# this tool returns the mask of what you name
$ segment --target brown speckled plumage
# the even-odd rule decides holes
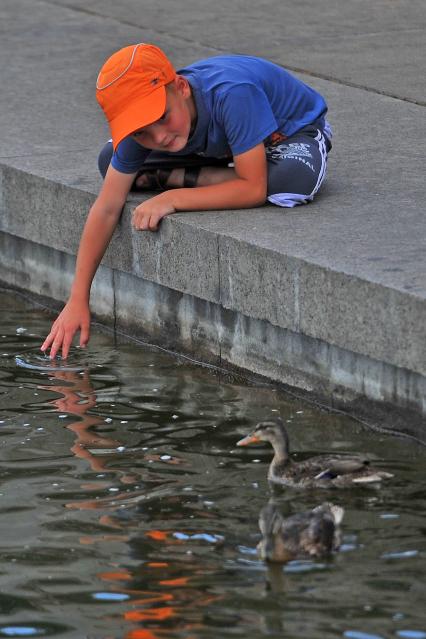
[[[262,538],[257,547],[259,557],[265,561],[272,562],[285,562],[297,559],[323,557],[338,549],[341,540],[340,529],[340,524],[344,514],[343,508],[327,503],[322,504],[311,510],[299,513],[286,518],[282,516],[275,504],[269,502],[261,511],[259,518],[259,527],[262,534]]]
[[[288,486],[299,487],[343,487],[366,483],[379,482],[394,475],[371,467],[368,458],[358,455],[329,454],[316,456],[300,462],[296,462],[291,459],[288,435],[281,418],[277,418],[259,422],[251,434],[236,443],[241,446],[253,443],[265,441],[269,442],[274,450],[274,456],[268,471],[268,479],[272,482]]]

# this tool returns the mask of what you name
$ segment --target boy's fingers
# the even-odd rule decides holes
[[[73,337],[73,333],[66,333],[64,336],[62,344],[62,358],[65,359],[69,356],[68,355],[72,342]]]
[[[145,213],[141,216],[140,223],[140,230],[146,230],[148,229],[149,221],[149,214]]]
[[[54,359],[63,342],[64,337],[64,333],[63,329],[61,329],[57,331],[51,347],[50,354],[50,359]]]
[[[157,215],[153,215],[149,220],[149,229],[152,231],[157,230],[159,221],[161,218],[161,216]]]
[[[52,329],[41,346],[41,350],[43,351],[47,350],[52,343],[55,337],[56,332]]]
[[[50,335],[45,339],[45,340],[42,345],[41,344],[40,350],[44,352],[49,346],[51,342]]]
[[[151,227],[151,219],[156,220],[156,217],[151,215],[146,209],[141,211],[135,211],[133,217],[133,225],[136,230],[153,230],[156,228],[158,220],[155,222],[155,227]]]
[[[90,330],[89,326],[83,326],[81,327],[80,338],[80,342],[79,342],[81,347],[85,347],[87,344],[89,340],[90,334]]]

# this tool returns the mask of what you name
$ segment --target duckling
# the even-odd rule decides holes
[[[275,453],[268,472],[268,480],[279,484],[296,487],[325,487],[329,486],[344,487],[355,484],[377,482],[394,476],[390,473],[375,469],[369,465],[369,460],[365,457],[359,456],[333,454],[316,456],[300,462],[293,461],[290,457],[289,441],[287,432],[281,419],[277,418],[258,423],[253,432],[237,442],[238,446],[264,441],[270,442]]]
[[[263,536],[257,547],[258,556],[263,560],[270,562],[286,562],[298,558],[315,558],[324,556],[339,548],[341,540],[340,526],[344,513],[344,509],[329,503],[324,503],[311,510],[303,512],[284,518],[278,510],[275,504],[270,502],[261,510],[259,518],[259,527]]]

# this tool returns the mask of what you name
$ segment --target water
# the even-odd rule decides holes
[[[113,336],[94,332],[89,350],[74,349],[65,369],[40,357],[38,348],[52,321],[45,313],[30,308],[14,295],[2,294],[0,300],[0,637],[48,637],[102,639],[145,639],[242,637],[382,639],[393,637],[413,639],[426,638],[425,599],[425,449],[412,441],[370,432],[352,419],[322,411],[270,387],[238,382],[162,352],[129,343],[114,344]],[[287,424],[294,451],[304,454],[335,451],[370,452],[381,467],[395,472],[395,478],[378,489],[364,486],[346,490],[281,491],[277,496],[284,513],[296,512],[329,499],[345,507],[342,550],[329,559],[294,562],[272,571],[256,558],[255,548],[259,538],[257,515],[271,494],[265,477],[272,450],[266,446],[239,449],[234,445],[259,420],[279,413]]]

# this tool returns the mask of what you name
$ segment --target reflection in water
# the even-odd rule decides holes
[[[40,340],[51,321],[43,314],[20,307],[16,299],[5,298],[0,306],[7,311],[2,320],[0,374],[0,636],[56,636],[68,639],[161,639],[243,636],[248,639],[263,637],[323,639],[350,635],[405,636],[423,632],[424,570],[424,450],[408,442],[370,433],[344,416],[321,412],[272,388],[244,384],[149,349],[126,344],[111,346],[111,335],[94,335],[89,351],[73,351],[67,371],[54,363],[47,370],[37,358]],[[259,537],[257,516],[272,494],[266,478],[270,455],[268,447],[238,449],[234,444],[268,414],[281,416],[289,431],[296,460],[318,453],[365,451],[395,469],[395,479],[374,490],[360,487],[341,492],[313,488],[306,491],[273,488],[274,499],[285,517],[310,509],[325,500],[344,504],[345,516],[341,549],[329,558],[291,561],[283,566],[268,566],[255,555]],[[38,367],[16,365],[16,357]]]
[[[186,637],[196,637],[190,633],[202,627],[203,606],[219,600],[220,596],[207,595],[191,583],[205,571],[192,563],[181,565],[177,577],[163,579],[162,569],[167,569],[167,576],[171,572],[169,562],[150,561],[132,571],[100,572],[95,576],[107,583],[111,591],[108,598],[103,592],[102,600],[111,600],[112,594],[117,598],[117,585],[122,597],[128,595],[132,606],[121,614],[126,622],[149,624],[151,629],[132,629],[124,635],[127,639],[139,637],[158,637],[157,631],[169,627],[174,630],[184,631]],[[104,424],[103,418],[89,412],[97,406],[97,397],[87,369],[80,376],[75,372],[59,370],[52,373],[49,385],[38,385],[39,390],[53,391],[60,396],[48,402],[61,414],[66,413],[68,417],[78,417],[75,421],[68,421],[66,428],[76,435],[75,441],[70,450],[77,457],[86,460],[94,472],[108,472],[108,461],[115,459],[117,452],[126,450],[123,442],[98,435],[95,428]],[[202,539],[215,542],[217,537],[200,532],[189,535],[171,530],[147,529],[140,541],[127,534],[113,534],[80,538],[80,543],[84,545],[117,541],[126,542],[139,548],[148,540],[165,546],[154,550],[156,555],[167,556],[172,548],[180,545],[183,539]],[[120,506],[128,505],[128,487],[138,485],[143,479],[143,475],[129,474],[114,464],[115,483],[123,484],[123,491],[118,490],[110,497],[68,502],[65,506],[72,509],[115,510],[119,501]],[[128,520],[124,524],[119,517],[104,514],[99,517],[99,525],[129,532]],[[181,463],[178,458],[148,454],[147,462],[163,460],[173,465]],[[99,491],[99,483],[84,483],[79,487],[87,493]],[[147,494],[140,490],[133,490],[131,499],[132,505]],[[192,617],[191,623],[184,621]],[[177,505],[177,498],[172,499]]]
[[[43,372],[55,371],[56,372],[78,372],[82,371],[84,367],[80,366],[69,366],[65,364],[58,358],[55,360],[51,360],[47,355],[41,356],[40,355],[24,356],[17,355],[15,358],[16,365],[20,367]]]
[[[295,559],[308,558],[321,558],[329,555],[340,547],[341,539],[341,531],[340,526],[344,513],[344,509],[329,502],[325,502],[306,511],[296,513],[288,517],[283,517],[274,499],[270,499],[268,503],[261,510],[259,516],[259,526],[262,536],[257,546],[257,551],[260,558],[268,562],[276,562],[285,563]]]

